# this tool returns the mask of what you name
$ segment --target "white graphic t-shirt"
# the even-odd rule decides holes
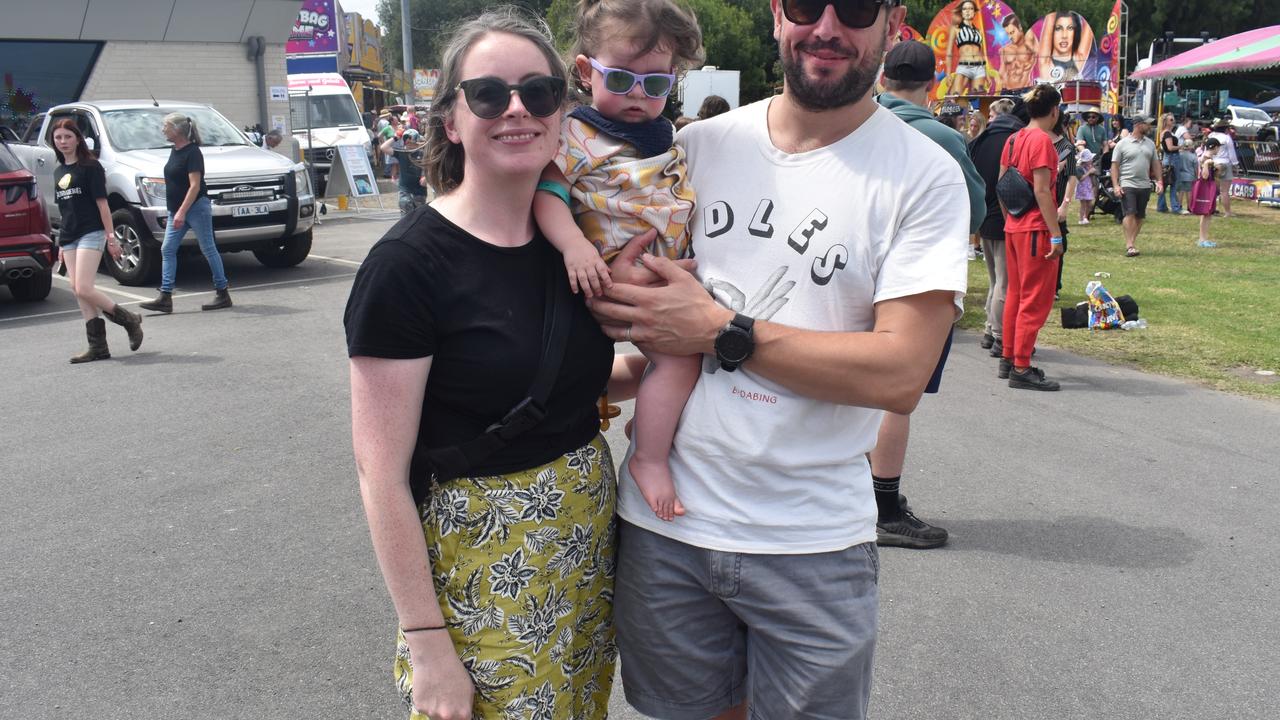
[[[691,183],[699,197],[691,227],[699,278],[722,304],[755,318],[811,330],[853,332],[873,330],[876,302],[938,290],[954,291],[960,306],[967,282],[968,192],[959,166],[943,149],[881,107],[854,132],[828,147],[795,155],[774,148],[767,131],[766,100],[683,128],[676,141],[687,150]],[[728,552],[795,554],[833,551],[874,540],[877,513],[865,454],[874,446],[883,411],[808,399],[752,372],[749,363],[735,372],[725,372],[708,360],[682,415],[670,460],[676,491],[688,513],[668,523],[654,517],[623,464],[618,512],[626,521],[691,545]]]

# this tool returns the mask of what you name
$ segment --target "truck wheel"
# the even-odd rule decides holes
[[[140,219],[127,209],[115,210],[111,217],[115,233],[123,251],[119,261],[114,260],[109,253],[104,253],[103,259],[110,274],[123,285],[134,286],[145,285],[154,281],[160,270],[160,249],[150,241],[150,234]]]
[[[256,258],[265,266],[276,268],[292,267],[302,262],[309,254],[312,244],[313,235],[311,229],[305,232],[285,238],[281,245],[255,249],[253,252]]]
[[[43,300],[50,294],[52,283],[52,268],[34,274],[30,277],[10,281],[8,285],[10,292],[16,300],[25,301]]]

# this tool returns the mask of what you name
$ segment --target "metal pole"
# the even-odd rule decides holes
[[[414,94],[413,53],[410,18],[409,0],[400,0],[401,12],[403,66],[407,81],[407,87],[405,101],[411,112],[415,102]]]
[[[304,155],[304,160],[309,176],[311,180],[312,190],[318,197],[324,197],[318,191],[318,174],[315,170],[312,134],[311,110],[309,100],[312,88],[309,84],[304,94],[304,100],[305,116],[307,139],[307,149]],[[306,160],[309,156],[310,160]]]

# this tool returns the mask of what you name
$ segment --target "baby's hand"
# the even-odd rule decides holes
[[[612,287],[612,282],[608,267],[594,247],[589,244],[583,244],[563,254],[564,260],[573,292],[578,293],[580,289],[588,298],[602,295],[605,289]]]

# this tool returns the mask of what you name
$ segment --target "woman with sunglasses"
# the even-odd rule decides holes
[[[596,403],[611,374],[613,347],[578,297],[570,296],[565,347],[542,417],[495,449],[465,452],[467,470],[449,474],[420,450],[461,447],[483,437],[529,394],[541,366],[549,282],[566,282],[560,258],[538,230],[531,211],[535,187],[559,142],[566,74],[543,24],[511,9],[489,11],[457,28],[442,52],[442,82],[428,120],[424,175],[439,197],[410,213],[372,247],[355,280],[344,316],[350,360],[353,442],[361,492],[374,548],[398,617],[393,671],[414,720],[504,719],[514,707],[522,717],[602,718],[606,715],[615,659],[612,604],[616,481],[612,458],[600,433]]]
[[[601,294],[611,283],[607,264],[635,237],[655,228],[658,236],[651,251],[676,260],[689,254],[688,224],[694,205],[694,192],[687,182],[683,151],[675,146],[673,125],[661,115],[678,72],[699,62],[702,56],[701,31],[693,14],[671,0],[581,0],[578,11],[574,69],[582,89],[592,104],[573,109],[563,125],[559,152],[544,173],[534,205],[538,224],[563,256],[572,288],[590,297]],[[655,515],[668,522],[685,511],[676,494],[667,461],[680,415],[698,377],[700,357],[677,357],[645,353],[654,366],[639,388],[636,407],[633,450],[627,468]]]

